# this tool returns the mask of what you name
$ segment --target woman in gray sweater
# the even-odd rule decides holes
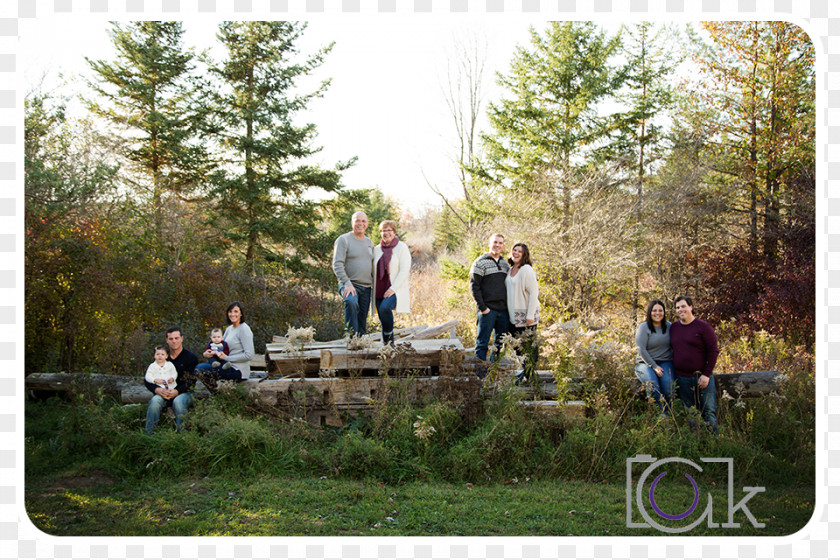
[[[252,331],[245,321],[245,314],[241,304],[237,301],[230,304],[226,312],[228,326],[224,334],[224,341],[228,344],[229,350],[228,354],[221,353],[218,357],[230,363],[231,367],[227,369],[221,369],[205,362],[198,365],[195,371],[197,377],[211,390],[215,388],[215,382],[221,379],[239,382],[249,379],[250,373],[250,362],[255,353],[253,335]],[[209,358],[214,355],[209,349],[204,352],[204,358]]]
[[[662,417],[667,417],[671,407],[674,377],[673,366],[673,355],[670,343],[670,323],[665,318],[665,305],[659,300],[652,300],[647,307],[646,321],[639,325],[636,335],[636,343],[638,350],[637,363],[635,367],[635,374],[644,385],[648,396],[657,403]]]

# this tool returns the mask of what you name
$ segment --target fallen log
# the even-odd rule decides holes
[[[562,414],[568,418],[575,418],[582,419],[586,417],[587,409],[586,404],[582,401],[575,400],[562,403],[556,400],[523,400],[516,403],[530,409],[557,414]]]
[[[329,378],[281,379],[251,380],[243,382],[244,386],[255,395],[264,395],[268,402],[283,402],[278,396],[292,388],[304,387],[303,382],[311,387],[308,391],[314,395],[321,395],[310,404],[321,402],[361,405],[381,394],[386,379],[382,377],[342,378]],[[126,403],[147,403],[153,395],[148,391],[141,377],[83,373],[31,373],[24,379],[27,391],[74,392],[101,390],[105,394]],[[742,372],[715,375],[717,392],[720,396],[724,390],[734,398],[757,398],[775,391],[781,391],[785,376],[776,371]],[[437,385],[456,385],[477,380],[471,373],[460,376],[446,376],[414,377],[415,395],[432,394],[441,389]],[[557,382],[549,371],[538,371],[539,382],[532,386],[526,384],[520,388],[524,395],[538,396],[544,400],[556,399],[558,395]],[[563,378],[564,387],[563,394],[567,396],[580,395],[586,387],[598,387],[598,380],[579,378]],[[636,378],[627,378],[628,389],[635,397],[644,397],[645,391]],[[198,383],[196,395],[200,397],[210,394]],[[426,344],[445,341],[427,341]]]
[[[68,391],[101,390],[109,396],[118,397],[124,388],[138,385],[144,387],[143,378],[91,373],[32,373],[25,378],[25,385],[27,390],[42,391],[54,391],[61,392]]]
[[[324,407],[352,405],[372,405],[374,401],[386,400],[396,378],[376,377],[343,378],[328,377],[326,378],[292,378],[269,380],[258,383],[249,381],[243,383],[246,389],[262,404],[272,406],[291,405],[295,406]],[[443,379],[437,376],[411,378],[409,383],[401,390],[400,397],[413,401],[423,398],[440,398],[445,393],[459,392],[458,387],[467,387],[478,383],[475,377],[469,376]]]
[[[125,386],[120,392],[120,401],[126,404],[145,404],[149,402],[153,395],[142,383],[137,385]],[[211,394],[202,386],[197,385],[192,394],[198,398],[206,398]]]
[[[764,396],[774,391],[779,391],[787,377],[777,371],[758,371],[756,372],[740,372],[715,374],[716,392],[719,398],[725,391],[734,398],[755,398]],[[540,391],[545,397],[557,398],[557,381],[551,372],[546,370],[537,370],[540,381],[531,389]],[[582,377],[562,378],[565,393],[573,395],[579,395],[586,386],[598,386],[602,381]],[[630,394],[640,397],[646,396],[644,386],[636,377],[625,378]],[[523,388],[528,388],[527,383]]]

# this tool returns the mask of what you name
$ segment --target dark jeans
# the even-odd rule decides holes
[[[700,410],[701,415],[703,419],[709,426],[713,433],[717,434],[718,428],[716,414],[716,404],[715,381],[714,376],[710,376],[709,383],[705,389],[698,388],[698,377],[684,377],[676,376],[677,393],[681,401],[686,408],[694,407]]]
[[[349,335],[357,334],[362,335],[366,334],[366,324],[371,298],[371,288],[353,284],[357,294],[345,297],[343,291],[339,287],[339,292],[344,301],[344,323]]]
[[[172,406],[175,413],[175,421],[176,431],[181,431],[188,408],[193,405],[194,400],[191,392],[187,392],[179,395],[168,401],[159,395],[154,395],[148,405],[146,417],[145,431],[148,435],[153,433],[158,423],[162,412],[166,406]]]
[[[227,369],[221,369],[221,367],[214,368],[210,362],[204,362],[197,365],[195,372],[198,379],[205,381],[208,376],[216,380],[232,380],[238,382],[242,381],[242,374],[233,364]]]
[[[394,323],[394,317],[393,312],[396,307],[397,301],[396,293],[386,298],[377,298],[375,302],[377,313],[379,317],[382,329],[383,343],[385,339],[385,336],[393,333]]]
[[[533,325],[521,327],[511,324],[510,327],[510,334],[521,340],[521,346],[515,350],[517,355],[525,357],[523,368],[524,378],[529,379],[534,375],[539,357],[539,349],[537,337],[537,326]]]
[[[507,311],[495,311],[490,308],[486,314],[478,312],[477,317],[477,335],[474,353],[476,358],[482,361],[486,361],[491,333],[495,332],[494,344],[495,348],[492,355],[492,361],[494,362],[498,360],[503,335],[509,332],[509,317]],[[481,379],[486,375],[486,371],[480,363],[476,372]]]

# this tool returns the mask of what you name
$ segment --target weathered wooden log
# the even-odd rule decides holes
[[[137,385],[127,386],[122,389],[120,393],[120,401],[126,404],[145,404],[149,402],[153,395],[142,383]],[[203,386],[197,386],[192,395],[198,398],[207,398],[210,394]]]
[[[422,330],[404,337],[399,337],[399,341],[433,339],[438,336],[456,328],[459,320],[453,319],[440,325]]]
[[[267,404],[279,404],[288,403],[288,392],[293,389],[306,390],[308,395],[306,402],[310,405],[363,405],[370,399],[378,399],[387,388],[387,379],[379,377],[340,378],[325,378],[248,380],[242,384]],[[144,403],[149,401],[152,395],[145,387],[142,378],[101,374],[73,373],[32,373],[25,378],[26,390],[49,391],[88,391],[101,389],[104,393],[127,403]],[[773,391],[780,391],[784,376],[775,371],[716,374],[716,384],[719,395],[725,390],[734,398],[750,398],[763,396]],[[414,397],[425,395],[436,395],[460,384],[466,384],[477,379],[472,374],[460,376],[445,376],[415,377],[411,390]],[[522,385],[523,395],[533,395],[545,400],[558,398],[557,383],[549,371],[538,371],[540,382],[534,386]],[[564,394],[571,396],[580,394],[584,387],[599,382],[582,378],[564,379]],[[635,377],[626,379],[630,393],[642,398],[645,394],[644,389]],[[210,394],[199,384],[197,388],[197,397]],[[425,341],[427,345],[446,341]],[[416,341],[417,346],[422,345],[422,341]]]
[[[582,419],[586,417],[587,406],[584,402],[575,400],[571,401],[566,401],[562,403],[556,400],[525,400],[516,402],[521,406],[545,412],[558,414],[562,414],[567,417],[572,417]]]
[[[320,350],[309,350],[295,353],[287,352],[273,352],[268,355],[270,367],[268,369],[269,373],[285,375],[294,373],[317,374],[320,363]]]
[[[437,366],[439,361],[430,358],[408,359],[406,354],[418,351],[422,354],[430,350],[439,350],[444,347],[459,350],[463,348],[459,339],[443,339],[439,340],[416,340],[401,346],[402,342],[397,343],[398,352],[389,359],[377,361],[383,346],[381,342],[368,341],[369,348],[354,350],[347,350],[346,340],[342,346],[293,352],[269,352],[269,358],[272,365],[270,372],[283,375],[299,373],[306,375],[318,373],[319,369],[355,370],[370,369],[379,369],[387,364],[390,369],[402,369],[420,367]],[[327,352],[328,360],[331,355],[348,355],[347,361],[342,358],[332,366],[329,361],[325,363],[322,357],[322,352]]]
[[[302,410],[313,408],[333,408],[371,406],[375,403],[388,400],[399,383],[399,398],[414,402],[421,400],[447,400],[461,402],[471,393],[477,394],[481,384],[474,376],[446,377],[431,376],[411,378],[406,385],[405,378],[369,377],[347,378],[290,378],[274,380],[266,380],[260,383],[250,382],[242,383],[262,405]]]
[[[392,352],[384,351],[382,344],[374,344],[370,348],[357,350],[337,349],[325,349],[321,351],[321,358],[320,369],[326,371],[354,371],[387,369],[391,370],[419,368],[440,366],[442,357],[453,351],[459,352],[464,351],[459,339],[446,339],[442,340],[413,340],[409,342],[397,342]]]
[[[303,345],[301,349],[315,349],[346,346],[348,339],[346,338],[336,339],[329,341],[316,341]],[[272,337],[272,342],[266,345],[267,351],[284,351],[287,347],[288,337],[276,335]],[[403,337],[408,336],[416,332],[428,329],[427,325],[423,325],[394,329],[394,334]],[[380,331],[363,335],[359,338],[365,340],[382,342],[382,336]]]
[[[74,391],[92,389],[101,389],[104,393],[118,398],[123,388],[131,386],[142,385],[144,379],[136,377],[89,373],[71,373],[61,372],[59,373],[31,373],[25,379],[25,385],[28,390],[61,391]]]
[[[756,372],[740,372],[715,374],[716,391],[719,397],[725,391],[734,398],[754,398],[763,396],[775,391],[779,391],[786,377],[778,371],[760,371]],[[557,382],[552,373],[545,370],[536,371],[541,381],[531,390],[541,392],[546,398],[557,398]],[[586,385],[597,385],[600,381],[581,377],[563,379],[564,386],[564,392],[573,395],[580,394]],[[641,398],[646,395],[643,385],[636,377],[626,379],[630,393]],[[528,388],[528,384],[522,387]]]

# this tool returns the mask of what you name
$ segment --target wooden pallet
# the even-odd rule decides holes
[[[313,376],[322,372],[337,376],[349,375],[355,372],[379,370],[402,371],[436,369],[452,359],[446,356],[454,352],[460,352],[462,362],[466,354],[460,339],[453,337],[458,322],[454,320],[431,328],[423,326],[395,330],[397,341],[393,347],[396,351],[392,352],[382,344],[380,332],[355,339],[343,339],[320,342],[311,342],[294,345],[286,337],[274,337],[272,343],[266,345],[267,374],[284,376],[291,375]],[[446,339],[433,338],[447,333],[452,337]]]

